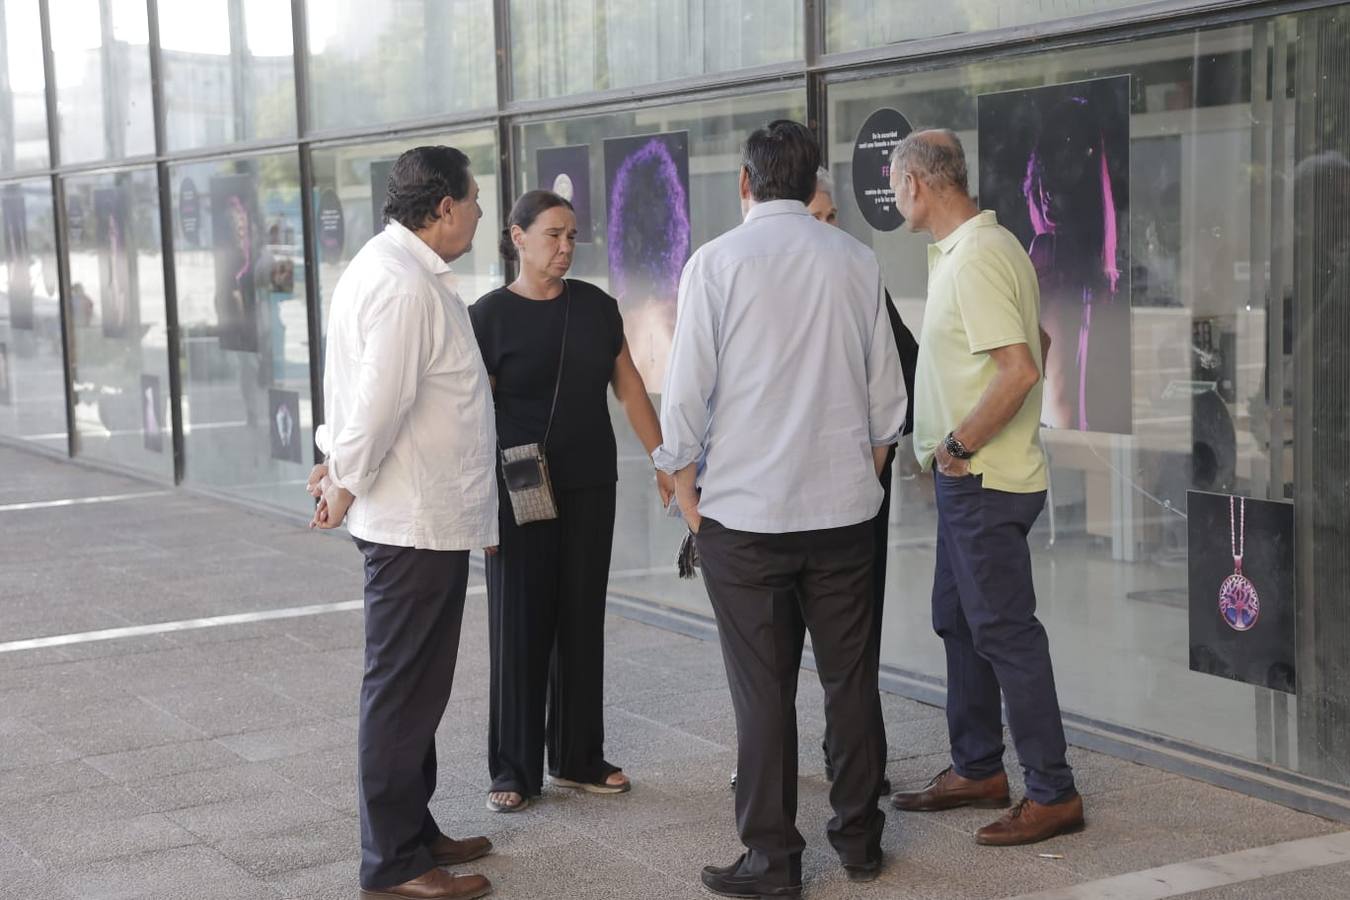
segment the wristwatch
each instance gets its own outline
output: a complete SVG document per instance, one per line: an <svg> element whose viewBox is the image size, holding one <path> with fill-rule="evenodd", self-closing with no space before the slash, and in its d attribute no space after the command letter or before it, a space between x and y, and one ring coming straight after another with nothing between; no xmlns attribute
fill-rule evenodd
<svg viewBox="0 0 1350 900"><path fill-rule="evenodd" d="M944 446L949 455L956 459L969 460L974 454L967 449L961 441L955 437L954 432L950 432L944 439Z"/></svg>

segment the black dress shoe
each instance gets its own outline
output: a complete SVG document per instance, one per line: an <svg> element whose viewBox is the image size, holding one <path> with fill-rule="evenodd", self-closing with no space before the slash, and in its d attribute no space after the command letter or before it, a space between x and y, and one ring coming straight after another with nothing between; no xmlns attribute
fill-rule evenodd
<svg viewBox="0 0 1350 900"><path fill-rule="evenodd" d="M882 868L882 863L880 859L864 864L857 865L853 864L844 864L844 868L849 881L856 883L865 883L874 881L878 878Z"/></svg>
<svg viewBox="0 0 1350 900"><path fill-rule="evenodd" d="M745 898L785 897L801 900L801 884L785 886L765 884L757 875L742 874L740 868L745 858L743 854L736 862L728 866L706 866L702 873L702 883L713 893L726 897Z"/></svg>

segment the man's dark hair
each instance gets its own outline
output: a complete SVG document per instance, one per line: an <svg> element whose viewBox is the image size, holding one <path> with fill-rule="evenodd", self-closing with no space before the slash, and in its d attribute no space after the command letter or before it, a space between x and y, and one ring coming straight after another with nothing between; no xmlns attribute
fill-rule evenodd
<svg viewBox="0 0 1350 900"><path fill-rule="evenodd" d="M518 253L511 236L511 226L517 226L526 231L536 220L538 216L550 209L561 207L575 211L572 203L556 193L546 190L532 190L522 195L514 204L509 214L507 224L500 237L499 250L504 258L511 261L518 261Z"/></svg>
<svg viewBox="0 0 1350 900"><path fill-rule="evenodd" d="M818 143L812 132L802 124L789 120L780 119L754 131L746 142L743 164L748 172L751 195L758 202L782 199L790 199L809 203L814 193L821 156Z"/></svg>
<svg viewBox="0 0 1350 900"><path fill-rule="evenodd" d="M448 196L457 201L465 200L470 190L469 159L462 151L449 146L422 146L408 150L399 156L390 170L382 213L383 222L396 221L413 231L420 230L439 217L436 211L443 198Z"/></svg>

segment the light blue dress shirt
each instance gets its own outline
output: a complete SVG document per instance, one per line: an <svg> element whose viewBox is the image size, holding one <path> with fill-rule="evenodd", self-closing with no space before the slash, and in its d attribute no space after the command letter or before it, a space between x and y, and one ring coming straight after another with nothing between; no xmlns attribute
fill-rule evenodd
<svg viewBox="0 0 1350 900"><path fill-rule="evenodd" d="M754 205L743 224L700 248L686 264L680 284L676 327L660 412L664 442L652 455L657 468L671 473L698 462L701 473L700 514L738 531L784 533L843 527L866 521L877 514L883 495L870 448L896 443L905 416L906 396L897 350L885 308L879 265L871 250L839 228L816 221L799 201L779 200Z"/></svg>

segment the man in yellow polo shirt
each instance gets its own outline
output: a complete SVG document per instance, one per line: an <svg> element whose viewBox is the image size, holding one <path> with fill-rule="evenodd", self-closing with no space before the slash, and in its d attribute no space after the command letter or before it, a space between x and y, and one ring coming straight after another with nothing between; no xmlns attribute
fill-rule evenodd
<svg viewBox="0 0 1350 900"><path fill-rule="evenodd" d="M923 468L934 468L939 527L932 605L935 630L945 643L948 671L947 713L952 764L921 790L896 795L892 805L904 811L934 811L969 805L999 809L1011 803L1004 768L1000 690L1006 699L1011 732L1025 775L1026 797L999 820L977 831L976 842L992 845L1026 844L1083 826L1083 809L1066 756L1066 744L1045 630L1038 620L1027 536L1045 504L1048 472L1039 434L1044 335L1039 326L1039 291L1035 269L1016 237L997 223L994 212L981 212L969 195L964 150L954 132L938 130L913 133L894 150L890 176L898 207L911 231L931 233L936 243L929 247L929 284L915 382L915 451Z"/></svg>

